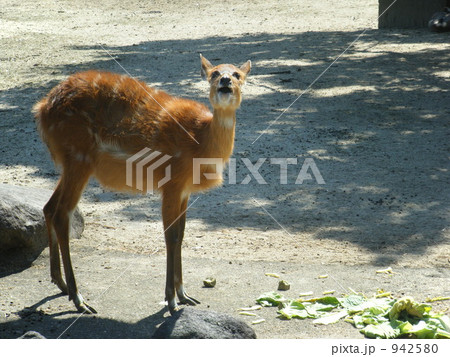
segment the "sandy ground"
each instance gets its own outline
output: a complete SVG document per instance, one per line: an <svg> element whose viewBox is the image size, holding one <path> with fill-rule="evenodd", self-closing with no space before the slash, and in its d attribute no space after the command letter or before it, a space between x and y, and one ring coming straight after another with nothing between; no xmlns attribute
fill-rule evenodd
<svg viewBox="0 0 450 357"><path fill-rule="evenodd" d="M3 0L0 14L0 183L54 188L58 175L36 131L30 109L51 87L72 73L87 69L100 69L130 74L172 94L207 102L207 84L200 79L199 52L216 64L227 62L240 64L251 58L254 67L243 92L244 100L238 114L234 155L237 176L235 185L226 180L223 187L191 198L183 252L188 262L205 259L210 262L204 274L217 274L216 267L232 261L261 263L295 264L300 275L312 265L323 264L331 271L340 267L391 267L439 272L440 280L433 293L441 295L449 294L449 187L450 43L448 35L430 33L426 30L377 31L377 1L350 0L336 5L334 1L226 1L159 1L153 2L104 0L96 1L23 1ZM163 260L165 251L158 196L134 196L108 192L92 180L79 205L85 216L86 226L83 238L72 242L73 253L85 262L78 267L87 269L101 282L103 276L93 273L100 266L108 266L117 254L145 256L149 254ZM295 183L305 159L313 159L325 182L320 184L312 177L301 184ZM288 165L286 183L280 183L280 165L270 164L270 158L296 158L297 164ZM258 170L266 184L259 184L243 162L267 158ZM19 292L8 291L0 311L6 316L27 305L11 308L8 304ZM34 265L45 267L48 251L44 250ZM14 275L4 271L0 284L7 287ZM247 184L241 184L248 174L251 179ZM418 289L420 295L427 296L427 291Z"/></svg>

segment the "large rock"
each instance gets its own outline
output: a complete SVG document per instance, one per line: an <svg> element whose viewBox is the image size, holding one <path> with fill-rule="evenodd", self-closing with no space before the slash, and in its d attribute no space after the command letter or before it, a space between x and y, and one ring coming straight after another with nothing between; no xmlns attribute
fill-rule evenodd
<svg viewBox="0 0 450 357"><path fill-rule="evenodd" d="M38 332L34 331L29 331L27 332L21 336L16 339L46 339L46 337L45 337Z"/></svg>
<svg viewBox="0 0 450 357"><path fill-rule="evenodd" d="M0 250L23 247L33 250L41 250L48 245L48 236L44 217L42 209L54 191L44 189L0 184ZM77 209L73 215L71 237L76 238L80 237L84 228L84 220L81 214Z"/></svg>
<svg viewBox="0 0 450 357"><path fill-rule="evenodd" d="M212 311L199 310L194 308L186 307L179 311L169 318L157 329L152 338L159 339L256 339L256 334L253 329L243 322L225 314Z"/></svg>

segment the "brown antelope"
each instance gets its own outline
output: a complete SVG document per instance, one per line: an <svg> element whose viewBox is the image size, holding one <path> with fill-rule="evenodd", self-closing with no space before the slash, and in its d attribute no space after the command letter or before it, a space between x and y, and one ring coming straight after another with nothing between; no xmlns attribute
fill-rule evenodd
<svg viewBox="0 0 450 357"><path fill-rule="evenodd" d="M200 302L188 296L183 286L181 248L184 232L187 203L191 193L208 189L221 184L223 172L217 172L215 165L200 165L200 182L193 180L193 160L199 158L217 158L227 162L233 150L236 117L235 113L241 102L241 88L251 68L250 60L239 68L229 64L213 65L201 55L201 76L210 83L210 102L213 108L213 113L203 104L190 100L174 97L127 76L103 72L91 71L74 74L53 88L34 108L37 125L55 163L62 168L61 177L53 194L45 206L44 211L49 237L51 279L73 301L79 312L96 313L94 309L88 305L78 291L72 267L69 248L70 218L91 175L106 187L120 191L146 192L155 188L162 193L162 217L166 244L167 262L165 298L171 313L179 309L175 296L177 295L180 303L194 305ZM167 155L168 160L150 171L144 170L135 163L131 167L134 175L141 175L136 185L127 183L128 160L146 148L155 153ZM58 246L62 256L66 282L62 279ZM167 168L170 168L170 179L158 188L159 184L167 175ZM147 165L152 164L151 160L146 160Z"/></svg>

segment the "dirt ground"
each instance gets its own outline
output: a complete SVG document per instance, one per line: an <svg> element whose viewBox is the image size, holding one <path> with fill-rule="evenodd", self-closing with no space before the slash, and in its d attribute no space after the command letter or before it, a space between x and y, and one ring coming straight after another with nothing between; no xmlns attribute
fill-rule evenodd
<svg viewBox="0 0 450 357"><path fill-rule="evenodd" d="M54 85L76 71L98 69L129 74L167 92L207 103L207 84L201 80L199 52L216 64L227 62L241 64L250 58L253 68L243 92L244 101L237 115L235 150L236 184L227 179L221 188L191 198L183 250L187 282L211 275L229 278L226 292L207 293L192 282L203 300L213 299L212 309L236 311L225 302L241 292L238 303L248 305L274 282L263 275L270 267L298 281L296 292L321 289L316 272L336 272L332 288L343 294L351 279L353 289L369 294L387 282L373 273L376 269L389 267L404 273L391 288L398 294L410 293L420 297L450 295L449 194L450 37L421 30L377 30L377 0L344 2L303 0L289 1L116 1L25 1L1 0L0 19L0 182L53 189L59 177L35 128L30 109ZM87 224L82 239L71 241L80 289L86 297L100 294L125 268L142 277L142 290L138 292L117 286L109 301L95 306L109 322L124 319L137 328L145 317L163 308L147 299L144 306L139 305L150 285L161 301L163 296L165 251L158 196L137 196L108 192L92 180L79 203ZM49 282L47 249L26 269L4 269L0 274L0 337L15 337L31 326L29 320L22 324L24 309L40 301L44 304L35 314L42 320L55 313L59 324L68 308L75 315L66 298L45 299L57 291ZM258 337L349 337L339 329L299 334L275 320L273 311L266 324L256 325ZM319 185L313 174L301 184L295 183L305 159L313 159L325 182ZM286 183L280 183L280 166L269 162L271 158L296 158L297 164L288 165ZM258 170L266 184L259 184L242 159L256 160L267 158ZM141 315L123 313L135 294ZM238 283L259 278L261 284L246 292ZM71 337L117 337L121 334L75 334ZM57 338L59 329L52 325L52 331L40 331ZM248 174L252 180L242 184Z"/></svg>

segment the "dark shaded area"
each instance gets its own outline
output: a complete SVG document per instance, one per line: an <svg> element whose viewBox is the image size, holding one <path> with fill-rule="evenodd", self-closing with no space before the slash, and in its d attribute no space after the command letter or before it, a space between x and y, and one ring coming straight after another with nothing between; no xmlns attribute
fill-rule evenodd
<svg viewBox="0 0 450 357"><path fill-rule="evenodd" d="M432 15L437 12L442 10L445 6L449 6L450 2L447 0L429 0L425 1L419 0L396 0L393 4L393 0L379 0L379 15L381 15L378 20L379 24L379 28L415 28L426 27Z"/></svg>
<svg viewBox="0 0 450 357"><path fill-rule="evenodd" d="M63 294L57 294L46 298L29 307L27 307L17 313L21 319L5 323L0 324L0 338L18 338L27 331L35 329L46 338L51 339L59 338L84 339L98 338L105 339L115 339L132 338L136 339L145 338L150 338L156 330L156 326L164 321L163 315L165 311L165 308L154 314L149 316L134 324L119 321L106 318L100 318L95 315L83 315L80 317L72 317L65 319L57 319L56 317L66 314L73 314L73 311L64 312L52 314L47 314L38 308L48 301L61 296Z"/></svg>
<svg viewBox="0 0 450 357"><path fill-rule="evenodd" d="M161 73L166 75L162 88L170 93L207 102L207 94L199 92L189 84L200 81L198 53L202 53L214 63L233 61L238 64L251 59L254 65L247 85L261 88L261 94L251 98L245 97L238 118L235 152L237 163L237 183L241 182L248 173L241 159L246 157L253 162L262 157L297 158L299 163L316 153L315 161L327 184L321 186L310 180L302 185L294 185L300 166L288 168L288 184L279 185L279 166L266 164L259 171L273 190L263 198L254 178L248 185L224 185L222 194L215 191L208 193L188 213L189 218L201 219L213 229L224 227L239 227L279 229L269 216L261 214L261 206L242 203L254 197L264 201L264 207L291 233L312 232L316 239L327 239L354 243L379 255L375 264L394 263L401 254L424 254L430 246L442 244L444 239L449 181L447 155L449 151L448 118L450 112L448 79L433 74L434 69L442 70L450 65L450 54L447 50L406 53L373 50L380 44L415 44L419 42L439 43L447 38L424 31L398 32L383 32L368 30L346 53L351 56L342 58L314 84L314 88L327 92L339 87L356 86L361 88L344 94L316 97L307 92L288 111L282 112L362 33L358 32L311 32L292 35L250 34L239 37L215 37L192 40L149 42L123 47L105 48L115 61L98 46L71 48L80 51L98 49L98 60L81 64L47 68L41 64L36 70L66 75L86 69L99 69L123 72L117 61L133 75L150 83L162 82ZM39 142L30 111L32 104L46 93L57 82L50 82L46 88L16 88L0 93L0 101L8 104L9 109L0 112L0 123L8 122L0 140L14 142L17 131L29 133L32 141ZM43 145L31 146L18 142L14 147L16 160L6 162L0 154L0 165L29 165L38 167L37 176L57 177ZM123 215L139 219L138 211L145 210L159 220L158 201L152 198L149 205L123 208ZM209 214L213 209L222 212L223 219L211 219ZM276 213L281 204L289 207L288 214L281 216ZM369 50L372 56L361 58L357 54ZM301 60L302 65L296 67L291 64L292 60ZM117 195L116 199L133 200L129 196ZM417 138L428 140L417 146ZM259 108L253 116L249 108ZM252 144L261 133L265 135ZM141 67L144 59L148 66ZM430 230L429 221L435 222ZM221 194L229 197L225 202Z"/></svg>
<svg viewBox="0 0 450 357"><path fill-rule="evenodd" d="M39 250L34 249L34 250L22 248L15 248L11 249L5 250L0 250L0 279L11 274L19 273L20 272L31 267L33 263L36 259L42 252L43 248Z"/></svg>

